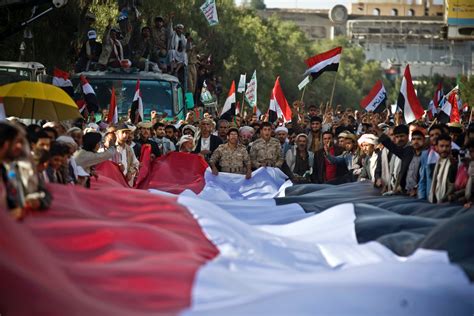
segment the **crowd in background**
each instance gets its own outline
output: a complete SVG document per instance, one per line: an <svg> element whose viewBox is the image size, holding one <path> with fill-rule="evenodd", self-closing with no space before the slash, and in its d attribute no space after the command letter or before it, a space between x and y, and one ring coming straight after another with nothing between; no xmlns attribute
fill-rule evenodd
<svg viewBox="0 0 474 316"><path fill-rule="evenodd" d="M178 78L184 91L195 94L195 100L200 100L199 96L205 81L206 88L210 93L218 98L222 91L221 79L213 74L212 55L199 54L198 47L190 33L186 31L185 26L179 23L175 25L173 13L167 17L157 16L152 21L144 22L136 11L125 7L120 12L116 21L110 21L100 41L96 30L94 26L96 18L92 13L87 13L76 47L75 73L116 68L128 69L133 68L143 71L150 71L173 75Z"/></svg>
<svg viewBox="0 0 474 316"><path fill-rule="evenodd" d="M39 122L27 125L14 118L0 122L0 202L19 218L30 210L44 210L52 201L47 189L47 183L90 187L91 178L96 177L95 166L105 161L114 162L130 186L134 186L143 159L153 160L174 151L203 157L216 177L221 172L241 174L250 179L254 170L263 167L279 168L295 183L314 183L337 184L360 181L370 181L385 195L405 195L435 203L455 202L470 208L472 201L472 181L474 174L474 129L474 124L469 124L469 117L464 117L464 123L439 124L435 122L416 121L407 125L402 122L402 115L385 111L381 113L364 113L350 109L310 106L305 108L301 102L294 102L293 107L294 118L289 122L268 122L266 117L258 118L255 114L245 117L235 116L231 122L217 118L206 112L201 119L194 116L194 112L189 112L186 121L170 122L154 114L150 122L140 122L136 126L127 121L109 126L100 122L89 123L82 119L71 122ZM108 112L104 111L102 119L106 120ZM150 151L143 151L143 147L149 147Z"/></svg>

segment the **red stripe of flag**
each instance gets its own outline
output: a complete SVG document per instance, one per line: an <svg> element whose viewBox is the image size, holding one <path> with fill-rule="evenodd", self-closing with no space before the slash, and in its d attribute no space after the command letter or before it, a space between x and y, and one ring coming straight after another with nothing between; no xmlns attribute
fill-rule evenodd
<svg viewBox="0 0 474 316"><path fill-rule="evenodd" d="M329 59L338 55L342 53L342 47L337 47L333 49L320 54L314 55L316 56L311 57L305 61L308 66L308 68L310 68L319 63L325 60Z"/></svg>

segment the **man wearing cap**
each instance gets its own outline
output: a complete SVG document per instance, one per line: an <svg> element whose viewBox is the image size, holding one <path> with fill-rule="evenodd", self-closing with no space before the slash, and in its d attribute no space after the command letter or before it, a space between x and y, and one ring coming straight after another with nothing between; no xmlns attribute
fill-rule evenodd
<svg viewBox="0 0 474 316"><path fill-rule="evenodd" d="M282 158L286 156L286 154L291 147L289 143L288 136L288 130L287 128L283 126L280 126L275 129L275 133L276 137L279 141L280 142Z"/></svg>
<svg viewBox="0 0 474 316"><path fill-rule="evenodd" d="M131 130L126 124L122 123L117 125L116 132L117 139L116 148L117 152L121 154L121 161L119 165L129 184L133 187L134 178L138 171L139 163L132 148L127 144L128 139L131 133Z"/></svg>
<svg viewBox="0 0 474 316"><path fill-rule="evenodd" d="M227 143L220 145L213 153L209 161L210 166L214 175L218 175L219 171L217 166L219 166L221 172L240 174L245 174L247 179L251 179L251 165L249 155L245 147L238 143L239 137L237 128L230 128L227 133Z"/></svg>
<svg viewBox="0 0 474 316"><path fill-rule="evenodd" d="M152 36L157 50L167 50L168 48L167 44L168 42L168 34L165 26L165 22L163 18L161 16L157 16L154 20L154 25L152 29Z"/></svg>
<svg viewBox="0 0 474 316"><path fill-rule="evenodd" d="M252 169L257 169L261 167L276 167L280 168L284 164L284 159L281 154L281 149L280 142L276 139L271 137L272 131L272 127L271 123L267 122L262 122L260 129L260 138L253 142L250 151L250 158L252 165Z"/></svg>
<svg viewBox="0 0 474 316"><path fill-rule="evenodd" d="M190 135L183 135L178 142L177 145L179 149L179 152L192 153L195 145L194 138Z"/></svg>
<svg viewBox="0 0 474 316"><path fill-rule="evenodd" d="M217 147L223 143L221 139L217 136L211 134L214 126L212 119L205 118L201 120L200 127L201 134L197 141L195 151L193 152L201 154L207 161L211 157L212 153L217 149Z"/></svg>
<svg viewBox="0 0 474 316"><path fill-rule="evenodd" d="M141 145L141 151L137 157L141 162L143 159L143 157L141 157L141 152L142 153L145 146L150 146L151 148L150 159L153 160L161 155L161 152L157 143L151 138L152 131L152 126L151 122L140 122L138 125L139 130L140 134L139 133L139 138L136 142Z"/></svg>
<svg viewBox="0 0 474 316"><path fill-rule="evenodd" d="M358 142L366 156L363 165L362 170L359 176L359 180L369 180L376 184L375 185L379 187L382 185L381 180L381 172L379 162L379 153L377 153L375 148L378 144L378 137L372 134L364 134L359 138Z"/></svg>
<svg viewBox="0 0 474 316"><path fill-rule="evenodd" d="M98 61L102 51L102 44L96 41L97 37L97 34L95 30L92 29L87 32L87 40L83 43L81 48L76 66L76 72L88 71L91 69L93 69Z"/></svg>

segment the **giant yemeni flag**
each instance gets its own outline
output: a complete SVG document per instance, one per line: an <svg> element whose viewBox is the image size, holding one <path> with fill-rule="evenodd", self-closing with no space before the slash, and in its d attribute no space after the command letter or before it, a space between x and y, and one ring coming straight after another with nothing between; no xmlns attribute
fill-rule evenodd
<svg viewBox="0 0 474 316"><path fill-rule="evenodd" d="M342 52L342 47L336 47L336 48L314 56L310 58L305 61L308 67L308 68L304 74L305 76L309 74L315 79L319 77L323 72L328 71L337 71L338 69L341 56Z"/></svg>
<svg viewBox="0 0 474 316"><path fill-rule="evenodd" d="M474 293L472 265L473 256L472 237L473 214L459 205L435 205L401 196L393 197L377 197L370 183L359 182L323 188L312 185L292 186L278 168L259 168L248 181L244 175L222 173L213 176L202 156L174 152L148 162L149 173L142 183L142 190L129 188L117 165L108 160L96 168L98 176L91 179L91 189L52 184L48 186L53 197L51 209L31 215L21 222L14 222L0 203L0 313L8 315L112 315L116 316L177 315L305 315L363 315L471 315L474 308ZM407 242L411 237L417 242Z"/></svg>
<svg viewBox="0 0 474 316"><path fill-rule="evenodd" d="M271 96L270 101L268 112L269 120L271 122L275 122L279 118L283 118L284 122L287 122L291 120L292 112L290 107L284 95L279 81L280 77L278 76L275 82L274 88L273 88Z"/></svg>
<svg viewBox="0 0 474 316"><path fill-rule="evenodd" d="M368 112L373 112L377 113L382 112L385 108L385 104L387 100L387 94L383 84L382 80L378 80L369 93L360 103L361 107L365 109Z"/></svg>
<svg viewBox="0 0 474 316"><path fill-rule="evenodd" d="M236 100L235 87L235 83L233 80L226 100L222 109L220 117L221 119L225 119L229 121L233 121L232 120L235 115L235 106Z"/></svg>
<svg viewBox="0 0 474 316"><path fill-rule="evenodd" d="M403 112L406 125L410 123L421 118L424 114L424 110L421 105L417 97L413 84L409 67L409 65L407 65L404 73L397 102L397 106L399 110Z"/></svg>

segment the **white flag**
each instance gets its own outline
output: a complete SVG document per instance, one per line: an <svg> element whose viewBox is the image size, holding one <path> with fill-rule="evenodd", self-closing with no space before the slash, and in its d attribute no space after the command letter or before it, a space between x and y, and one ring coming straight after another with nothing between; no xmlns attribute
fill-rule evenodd
<svg viewBox="0 0 474 316"><path fill-rule="evenodd" d="M306 76L298 85L298 89L301 90L310 82L310 76Z"/></svg>
<svg viewBox="0 0 474 316"><path fill-rule="evenodd" d="M255 107L257 102L257 83L256 70L255 70L250 81L247 86L246 92L245 93L245 97L247 101L251 107Z"/></svg>
<svg viewBox="0 0 474 316"><path fill-rule="evenodd" d="M244 92L245 90L246 78L246 74L240 75L240 80L239 80L237 92L240 93Z"/></svg>
<svg viewBox="0 0 474 316"><path fill-rule="evenodd" d="M218 24L218 19L217 10L215 2L215 0L206 0L206 1L200 8L203 13L205 16L210 26L212 26Z"/></svg>

